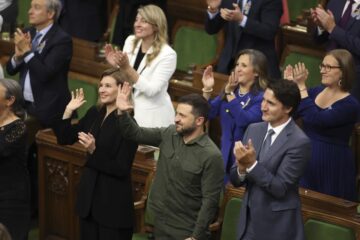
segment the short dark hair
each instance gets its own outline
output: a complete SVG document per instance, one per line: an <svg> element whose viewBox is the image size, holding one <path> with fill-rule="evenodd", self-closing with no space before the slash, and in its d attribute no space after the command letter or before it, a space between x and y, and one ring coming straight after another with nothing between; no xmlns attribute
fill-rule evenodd
<svg viewBox="0 0 360 240"><path fill-rule="evenodd" d="M178 101L178 104L187 104L191 106L192 106L192 114L193 114L197 117L204 117L204 122L206 122L208 118L208 114L210 109L210 106L207 100L202 96L198 94L194 93L190 94L180 97Z"/></svg>
<svg viewBox="0 0 360 240"><path fill-rule="evenodd" d="M273 81L269 83L267 88L273 91L274 95L276 98L278 100L285 106L293 109L289 112L289 116L292 116L296 111L299 104L300 104L301 98L300 92L298 87L296 83L292 81L282 79L278 79L280 80Z"/></svg>

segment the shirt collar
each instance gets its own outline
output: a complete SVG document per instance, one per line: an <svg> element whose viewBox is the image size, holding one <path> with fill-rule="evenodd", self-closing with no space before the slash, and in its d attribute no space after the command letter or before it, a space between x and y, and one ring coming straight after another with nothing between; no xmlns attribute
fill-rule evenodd
<svg viewBox="0 0 360 240"><path fill-rule="evenodd" d="M50 24L50 25L44 28L38 32L36 32L36 34L40 33L41 35L41 36L39 40L40 43L43 38L48 32L53 25L54 24Z"/></svg>
<svg viewBox="0 0 360 240"><path fill-rule="evenodd" d="M291 116L286 122L276 127L272 127L270 123L269 122L267 132L271 129L273 129L276 135L280 134L280 133L289 123L292 119Z"/></svg>

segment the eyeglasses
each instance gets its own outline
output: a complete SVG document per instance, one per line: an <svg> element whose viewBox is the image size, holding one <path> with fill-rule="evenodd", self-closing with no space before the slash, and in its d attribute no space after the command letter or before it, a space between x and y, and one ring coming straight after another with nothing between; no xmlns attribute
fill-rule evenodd
<svg viewBox="0 0 360 240"><path fill-rule="evenodd" d="M323 68L325 71L325 72L329 72L333 69L338 68L340 69L342 67L338 66L334 66L322 64L320 64L319 66L320 72Z"/></svg>

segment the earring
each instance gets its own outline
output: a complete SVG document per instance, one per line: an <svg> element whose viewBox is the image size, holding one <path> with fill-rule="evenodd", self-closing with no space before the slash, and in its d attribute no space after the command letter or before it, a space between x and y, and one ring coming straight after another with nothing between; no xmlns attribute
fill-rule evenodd
<svg viewBox="0 0 360 240"><path fill-rule="evenodd" d="M341 78L338 82L338 86L341 87L342 86L342 82Z"/></svg>

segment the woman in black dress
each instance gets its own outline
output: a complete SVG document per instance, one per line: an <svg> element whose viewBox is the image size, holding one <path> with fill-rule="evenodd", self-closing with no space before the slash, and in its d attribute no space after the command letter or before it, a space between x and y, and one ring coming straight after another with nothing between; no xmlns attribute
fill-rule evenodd
<svg viewBox="0 0 360 240"><path fill-rule="evenodd" d="M21 87L16 81L9 79L0 79L0 222L8 229L13 240L24 240L29 229L30 217L30 194L29 177L26 165L26 128L23 119L25 115L23 108L23 99Z"/></svg>
<svg viewBox="0 0 360 240"><path fill-rule="evenodd" d="M81 239L86 240L123 240L132 239L134 214L131 181L131 170L132 164L137 148L137 143L123 139L122 135L117 123L118 119L116 109L116 99L118 90L118 86L125 82L126 76L117 69L109 69L104 72L101 78L98 91L99 95L99 106L94 106L89 109L84 117L75 125L71 125L71 116L75 110L79 108L85 101L84 94L81 88L72 93L72 99L68 104L63 115L63 119L57 123L54 128L59 144L72 144L77 141L84 146L88 154L87 160L84 167L78 189L76 207L76 211L80 218L80 231Z"/></svg>

